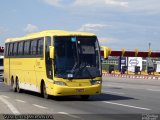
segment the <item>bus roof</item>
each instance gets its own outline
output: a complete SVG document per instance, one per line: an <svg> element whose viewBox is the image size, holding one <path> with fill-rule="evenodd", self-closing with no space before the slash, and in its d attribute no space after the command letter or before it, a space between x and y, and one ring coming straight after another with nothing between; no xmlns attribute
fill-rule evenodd
<svg viewBox="0 0 160 120"><path fill-rule="evenodd" d="M82 32L73 32L61 30L47 30L39 32L38 32L25 35L25 36L17 38L10 38L5 41L7 43L8 42L17 41L29 39L32 39L40 37L49 36L94 36L96 35L92 33Z"/></svg>

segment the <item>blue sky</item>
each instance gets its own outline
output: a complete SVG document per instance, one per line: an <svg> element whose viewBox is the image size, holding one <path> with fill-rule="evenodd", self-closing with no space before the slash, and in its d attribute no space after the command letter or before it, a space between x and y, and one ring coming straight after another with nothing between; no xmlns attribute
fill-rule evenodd
<svg viewBox="0 0 160 120"><path fill-rule="evenodd" d="M1 0L0 9L0 46L4 45L5 38L19 37L29 33L40 31L48 29L59 29L71 31L82 31L91 32L97 34L101 45L105 45L115 50L121 50L122 47L128 50L135 50L136 47L140 50L148 50L148 44L151 43L151 47L153 51L160 51L160 0Z"/></svg>

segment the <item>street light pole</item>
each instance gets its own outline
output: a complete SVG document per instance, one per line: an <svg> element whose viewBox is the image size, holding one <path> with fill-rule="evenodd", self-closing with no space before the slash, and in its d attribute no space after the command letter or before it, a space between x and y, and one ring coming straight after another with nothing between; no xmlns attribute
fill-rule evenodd
<svg viewBox="0 0 160 120"><path fill-rule="evenodd" d="M147 63L147 70L148 72L148 67L150 67L151 58L149 57L148 56ZM149 48L148 53L151 49L151 42L149 42L148 44L149 46Z"/></svg>
<svg viewBox="0 0 160 120"><path fill-rule="evenodd" d="M149 42L148 46L149 44L149 51L151 48L151 43Z"/></svg>

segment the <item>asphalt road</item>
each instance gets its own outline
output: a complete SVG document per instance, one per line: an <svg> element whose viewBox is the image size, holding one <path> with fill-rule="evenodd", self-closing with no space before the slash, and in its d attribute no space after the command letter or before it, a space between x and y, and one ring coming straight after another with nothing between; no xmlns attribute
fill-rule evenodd
<svg viewBox="0 0 160 120"><path fill-rule="evenodd" d="M3 115L9 114L13 114L17 115L22 114L32 114L37 115L48 114L56 120L91 120L89 119L96 120L143 120L141 119L149 116L154 117L159 117L154 120L159 120L160 118L157 114L160 114L160 81L156 80L127 79L121 78L103 77L103 91L101 95L91 96L88 101L81 101L80 96L60 97L58 98L52 97L48 99L41 98L39 94L31 92L25 91L22 93L14 93L9 86L7 86L2 82L0 82L0 112L1 114L0 119L7 117ZM8 117L13 117L12 115ZM33 116L36 117L38 116Z"/></svg>

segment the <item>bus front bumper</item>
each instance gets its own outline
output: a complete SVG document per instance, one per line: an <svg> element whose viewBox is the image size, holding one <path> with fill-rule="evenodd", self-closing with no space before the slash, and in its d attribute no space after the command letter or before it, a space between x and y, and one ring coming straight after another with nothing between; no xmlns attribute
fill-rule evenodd
<svg viewBox="0 0 160 120"><path fill-rule="evenodd" d="M100 94L101 92L101 85L100 84L96 85L81 87L68 87L66 86L54 85L53 89L52 86L49 90L48 88L48 94L56 96L62 96L77 95L93 95Z"/></svg>

